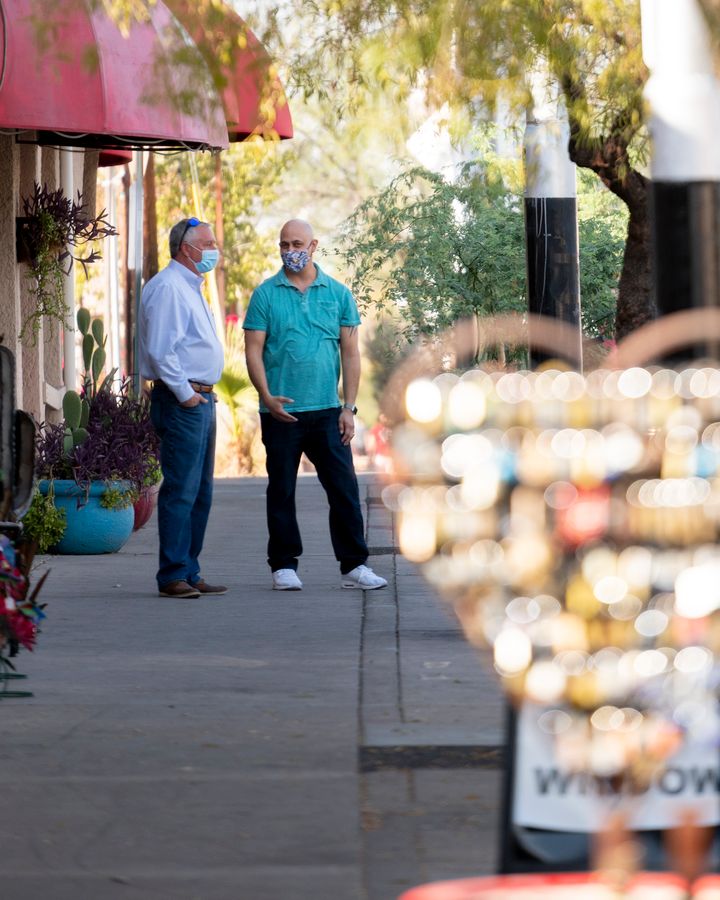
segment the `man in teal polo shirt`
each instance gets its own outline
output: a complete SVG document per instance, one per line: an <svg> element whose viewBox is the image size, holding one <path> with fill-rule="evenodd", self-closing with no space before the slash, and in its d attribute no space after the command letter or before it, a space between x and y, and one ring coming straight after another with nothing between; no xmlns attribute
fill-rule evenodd
<svg viewBox="0 0 720 900"><path fill-rule="evenodd" d="M366 565L368 553L350 443L354 434L355 403L360 379L360 357L358 339L359 316L351 291L322 271L312 258L317 245L310 224L298 219L287 222L280 232L281 270L254 290L244 322L247 366L250 378L259 393L262 436L267 456L268 561L275 590L301 590L302 584L296 573L303 547L296 517L295 492L298 469L303 451L314 465L329 500L331 541L340 566L342 588L370 590L385 587L387 582ZM344 404L339 400L338 383L342 373Z"/></svg>

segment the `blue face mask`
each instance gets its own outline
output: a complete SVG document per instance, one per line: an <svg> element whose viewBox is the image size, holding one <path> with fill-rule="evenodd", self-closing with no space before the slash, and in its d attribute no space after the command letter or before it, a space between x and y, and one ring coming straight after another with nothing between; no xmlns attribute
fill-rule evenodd
<svg viewBox="0 0 720 900"><path fill-rule="evenodd" d="M297 274L303 270L310 260L310 256L308 250L293 250L291 251L281 251L281 258L284 266L290 271Z"/></svg>
<svg viewBox="0 0 720 900"><path fill-rule="evenodd" d="M198 273L203 274L210 272L215 268L219 260L220 256L219 250L215 249L203 249L201 252L201 261L193 261L194 264ZM195 249L200 249L191 244L189 244Z"/></svg>

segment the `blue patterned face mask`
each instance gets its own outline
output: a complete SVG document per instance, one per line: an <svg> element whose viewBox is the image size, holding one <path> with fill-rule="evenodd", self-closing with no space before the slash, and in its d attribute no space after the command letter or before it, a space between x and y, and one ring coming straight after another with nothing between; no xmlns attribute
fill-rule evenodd
<svg viewBox="0 0 720 900"><path fill-rule="evenodd" d="M309 251L301 250L281 251L281 258L284 266L290 271L294 273L298 273L302 271L308 263L310 259Z"/></svg>

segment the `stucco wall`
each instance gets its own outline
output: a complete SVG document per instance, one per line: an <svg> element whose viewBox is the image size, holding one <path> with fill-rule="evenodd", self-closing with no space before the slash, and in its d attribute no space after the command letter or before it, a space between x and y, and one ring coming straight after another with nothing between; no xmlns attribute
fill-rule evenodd
<svg viewBox="0 0 720 900"><path fill-rule="evenodd" d="M63 336L59 323L52 320L44 320L41 337L43 353L41 407L43 411L43 420L49 422L59 422L62 416L59 407L60 399L64 391L62 366L63 362ZM60 156L58 150L51 148L44 148L41 153L41 182L55 188L60 185Z"/></svg>
<svg viewBox="0 0 720 900"><path fill-rule="evenodd" d="M19 331L20 310L19 305L19 275L16 257L15 225L19 190L19 149L13 137L0 134L0 283L2 292L0 296L0 334L3 344L11 349L16 355L16 371L20 371L17 360L19 345L17 338ZM18 403L22 398L22 386L20 382L17 387Z"/></svg>
<svg viewBox="0 0 720 900"><path fill-rule="evenodd" d="M35 182L48 185L51 190L60 186L60 152L54 148L42 148L33 144L18 144L11 135L0 135L0 286L0 334L3 344L13 351L16 361L16 405L34 416L37 421L56 422L61 418L60 401L63 391L63 331L53 320L44 320L36 341L30 331L21 341L19 336L25 320L36 305L27 263L17 263L16 246L16 218L23 213L22 199L31 194ZM74 187L74 197L97 177L97 153L89 153L87 160L84 152L80 151L72 154ZM78 359L78 378L81 373L81 363ZM94 192L90 200L94 205Z"/></svg>

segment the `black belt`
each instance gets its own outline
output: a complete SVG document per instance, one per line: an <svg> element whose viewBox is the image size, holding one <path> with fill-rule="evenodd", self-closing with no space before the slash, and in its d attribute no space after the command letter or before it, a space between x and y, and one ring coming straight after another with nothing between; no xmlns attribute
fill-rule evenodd
<svg viewBox="0 0 720 900"><path fill-rule="evenodd" d="M210 393L214 390L214 385L209 385L195 381L189 380L189 384L196 393ZM159 386L165 388L167 391L171 389L161 380L157 379L153 381L154 386Z"/></svg>

